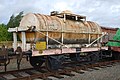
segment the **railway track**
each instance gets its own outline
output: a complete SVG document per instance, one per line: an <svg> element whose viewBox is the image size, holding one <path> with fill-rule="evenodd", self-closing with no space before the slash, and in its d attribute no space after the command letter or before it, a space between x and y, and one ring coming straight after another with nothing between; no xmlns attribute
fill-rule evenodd
<svg viewBox="0 0 120 80"><path fill-rule="evenodd" d="M78 64L80 63L79 61L77 65L76 62L74 65L73 62L71 66L71 63L68 63L64 64L65 67L60 69L57 71L49 71L44 68L46 67L41 67L40 69L36 69L32 68L26 69L17 70L13 71L3 72L0 73L0 80L30 80L39 79L48 80L52 80L48 77L52 76L59 79L64 78L64 77L60 75L75 76L75 75L71 73L73 72L80 73L80 74L85 72L80 71L82 70L86 70L84 71L91 69L100 70L96 67L100 67L101 68L113 66L113 64L118 63L120 62L120 60L115 60L111 61L107 61L94 63L89 63L85 62L87 63L84 62L84 64ZM65 66L66 64L69 66Z"/></svg>

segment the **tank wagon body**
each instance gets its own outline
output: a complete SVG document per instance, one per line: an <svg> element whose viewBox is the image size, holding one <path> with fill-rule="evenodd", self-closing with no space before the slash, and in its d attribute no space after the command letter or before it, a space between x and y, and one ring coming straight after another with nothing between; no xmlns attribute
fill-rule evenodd
<svg viewBox="0 0 120 80"><path fill-rule="evenodd" d="M104 58L106 55L106 53L107 47L102 47L101 45L101 41L103 41L109 38L106 38L106 36L108 37L107 33L111 33L107 30L106 32L106 28L100 27L97 23L90 21L86 21L86 17L84 16L73 14L69 11L64 11L60 13L53 11L50 16L48 15L39 14L31 13L25 15L22 19L20 23L19 27L13 28L11 28L7 31L12 32L13 32L14 41L13 46L15 49L17 46L17 34L16 34L17 32L22 42L22 47L23 51L26 51L27 43L31 44L28 50L31 52L31 53L29 57L30 59L30 63L33 67L38 68L45 62L47 69L52 70L58 70L63 62L66 60L66 57L70 57L68 58L72 61L88 60L86 61L98 61L102 59L102 55ZM107 53L109 53L107 56L109 55L111 58L111 54L112 53L108 52ZM84 58L81 57L81 53L83 57L83 54L85 52ZM105 53L105 55L103 54L101 53ZM32 47L32 50L29 49L31 49ZM56 46L57 44L57 48Z"/></svg>
<svg viewBox="0 0 120 80"><path fill-rule="evenodd" d="M18 27L23 28L25 28L34 26L35 28L35 32L26 32L26 38L27 42L46 41L44 40L46 40L46 36L44 36L48 33L47 32L49 33L48 36L57 40L61 42L63 36L63 43L66 44L87 44L93 41L100 36L101 36L102 33L101 28L97 23L89 21L84 21L79 18L84 18L85 17L78 16L76 15L72 16L68 16L68 17L72 17L75 18L77 16L78 18L77 20L71 20L67 19L67 18L66 16L66 20L63 19L64 15L59 16L61 17L53 16L46 15L40 14L35 14L31 13L26 15L25 15L22 20L21 19L20 26ZM56 42L52 40L49 40L49 44L55 44ZM40 34L39 31L44 33L45 35Z"/></svg>

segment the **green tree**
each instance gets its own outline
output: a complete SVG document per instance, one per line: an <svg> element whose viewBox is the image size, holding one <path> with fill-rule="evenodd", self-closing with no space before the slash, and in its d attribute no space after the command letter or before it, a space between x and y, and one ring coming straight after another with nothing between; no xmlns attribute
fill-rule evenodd
<svg viewBox="0 0 120 80"><path fill-rule="evenodd" d="M8 36L9 38L9 34L7 30L7 26L4 24L0 24L0 41L8 41L9 40Z"/></svg>
<svg viewBox="0 0 120 80"><path fill-rule="evenodd" d="M23 16L23 11L21 12L15 17L14 22L14 26L17 27L18 27Z"/></svg>
<svg viewBox="0 0 120 80"><path fill-rule="evenodd" d="M10 21L9 19L7 26L7 30L9 28L13 28L18 27L23 16L23 11L21 12L17 15L15 17L14 13L10 18ZM12 33L9 33L7 37L8 39L8 40L12 41L13 37Z"/></svg>
<svg viewBox="0 0 120 80"><path fill-rule="evenodd" d="M11 16L9 21L7 25L7 28L13 28L18 27L23 16L23 11L18 14L19 15L14 16L14 14Z"/></svg>
<svg viewBox="0 0 120 80"><path fill-rule="evenodd" d="M14 20L15 18L13 14L10 18L10 19L7 25L7 28L14 28L15 27L14 22Z"/></svg>

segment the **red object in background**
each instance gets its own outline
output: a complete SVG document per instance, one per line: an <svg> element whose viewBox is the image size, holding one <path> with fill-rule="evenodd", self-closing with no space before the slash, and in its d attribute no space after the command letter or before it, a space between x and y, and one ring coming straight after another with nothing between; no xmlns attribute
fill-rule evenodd
<svg viewBox="0 0 120 80"><path fill-rule="evenodd" d="M114 51L120 52L120 47L112 47L110 48Z"/></svg>

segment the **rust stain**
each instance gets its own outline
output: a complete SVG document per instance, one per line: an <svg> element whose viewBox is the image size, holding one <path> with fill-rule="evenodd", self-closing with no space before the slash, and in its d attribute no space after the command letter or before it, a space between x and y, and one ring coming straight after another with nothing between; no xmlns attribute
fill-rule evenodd
<svg viewBox="0 0 120 80"><path fill-rule="evenodd" d="M39 27L38 27L42 32L46 34L46 31L48 31L50 37L57 39L60 39L61 38L62 28L63 28L64 33L64 37L62 38L67 39L88 39L89 36L88 36L90 33L91 39L95 39L99 36L97 35L101 35L102 34L101 29L99 25L95 23L90 21L84 22L85 21L80 21L66 20L66 22L63 21L63 18L59 18L55 16L51 16L39 14L34 14L37 18L39 22ZM35 37L39 39L41 38L45 38L47 37L41 34L36 32L36 36ZM30 33L30 35L28 32L27 37L28 38L34 38L34 36L32 34L34 33ZM32 35L31 37L29 36Z"/></svg>

